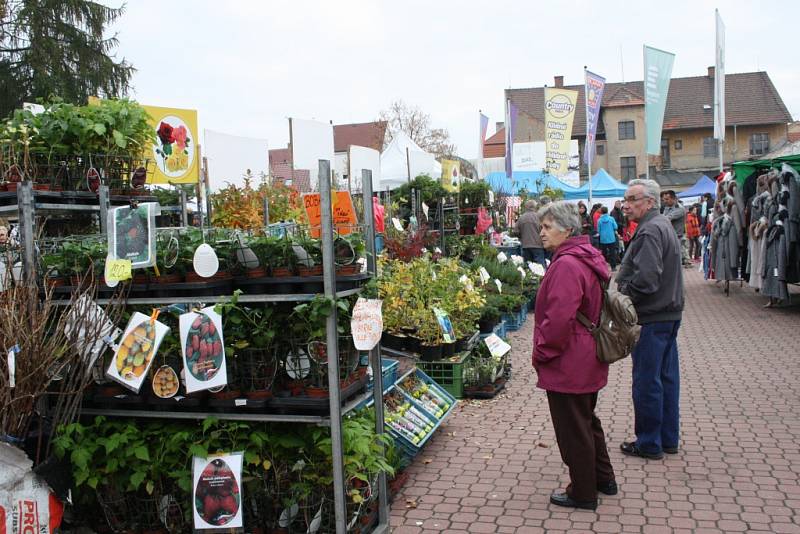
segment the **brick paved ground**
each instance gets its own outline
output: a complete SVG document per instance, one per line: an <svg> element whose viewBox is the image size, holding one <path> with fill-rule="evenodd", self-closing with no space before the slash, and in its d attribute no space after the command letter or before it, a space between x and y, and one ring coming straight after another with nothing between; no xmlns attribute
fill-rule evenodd
<svg viewBox="0 0 800 534"><path fill-rule="evenodd" d="M530 366L532 320L528 320L522 330L512 335L514 373L506 394L491 401L463 403L409 468L410 479L393 504L391 522L395 534L431 532L518 533L537 532L753 532L800 533L800 307L763 311L764 299L746 288L732 287L729 299L714 282L705 282L698 273L686 271L687 306L680 334L682 435L681 452L657 462L627 457L618 452L619 443L633 436L633 416L630 398L630 360L613 365L608 385L601 393L598 407L621 491L614 497L601 496L598 512L573 511L548 504L550 492L566 485L568 477L557 450L544 392L534 388L534 374Z"/></svg>

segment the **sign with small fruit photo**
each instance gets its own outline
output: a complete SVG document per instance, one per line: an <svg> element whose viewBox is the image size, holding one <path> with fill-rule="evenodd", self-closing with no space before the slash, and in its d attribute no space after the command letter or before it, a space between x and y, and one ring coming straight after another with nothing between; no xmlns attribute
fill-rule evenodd
<svg viewBox="0 0 800 534"><path fill-rule="evenodd" d="M156 354L163 337L170 331L169 327L158 321L139 312L135 312L132 316L115 351L113 360L107 371L107 376L133 391L138 393Z"/></svg>
<svg viewBox="0 0 800 534"><path fill-rule="evenodd" d="M132 269L154 266L156 260L155 221L158 203L142 203L135 207L124 206L109 210L108 240L109 254L112 260L130 260Z"/></svg>
<svg viewBox="0 0 800 534"><path fill-rule="evenodd" d="M226 363L221 316L214 311L214 307L208 307L196 312L182 314L179 319L182 354L185 371L186 388L188 393L227 385Z"/></svg>
<svg viewBox="0 0 800 534"><path fill-rule="evenodd" d="M242 497L242 452L204 458L193 457L193 513L195 529L238 528L243 526Z"/></svg>

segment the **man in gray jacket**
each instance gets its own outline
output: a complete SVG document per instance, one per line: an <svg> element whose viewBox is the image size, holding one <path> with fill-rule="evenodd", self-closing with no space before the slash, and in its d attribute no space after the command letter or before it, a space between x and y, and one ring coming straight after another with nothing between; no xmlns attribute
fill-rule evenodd
<svg viewBox="0 0 800 534"><path fill-rule="evenodd" d="M537 204L535 200L527 200L524 204L524 212L517 221L517 231L520 237L523 255L526 262L530 261L538 263L546 267L545 257L545 252L540 235L540 223L536 212Z"/></svg>
<svg viewBox="0 0 800 534"><path fill-rule="evenodd" d="M624 454L651 459L661 459L664 453L677 454L679 443L679 369L677 338L684 302L681 260L681 245L669 219L659 213L659 200L660 186L653 180L631 180L624 197L623 211L628 218L639 223L636 232L630 243L616 279L619 291L632 299L642 328L639 340L632 353L633 367L633 394L636 441L623 443L620 448Z"/></svg>
<svg viewBox="0 0 800 534"><path fill-rule="evenodd" d="M683 265L691 265L691 261L688 253L688 243L685 236L685 230L686 210L679 201L673 190L667 190L661 193L662 207L662 212L670 221L676 233L681 244L682 259Z"/></svg>

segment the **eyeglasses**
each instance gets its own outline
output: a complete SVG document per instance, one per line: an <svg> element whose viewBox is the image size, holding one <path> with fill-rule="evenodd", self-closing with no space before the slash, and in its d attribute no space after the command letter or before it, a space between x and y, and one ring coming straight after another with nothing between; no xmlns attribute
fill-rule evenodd
<svg viewBox="0 0 800 534"><path fill-rule="evenodd" d="M634 197L623 197L623 202L630 203L641 200L647 198L647 197L643 195L644 196Z"/></svg>

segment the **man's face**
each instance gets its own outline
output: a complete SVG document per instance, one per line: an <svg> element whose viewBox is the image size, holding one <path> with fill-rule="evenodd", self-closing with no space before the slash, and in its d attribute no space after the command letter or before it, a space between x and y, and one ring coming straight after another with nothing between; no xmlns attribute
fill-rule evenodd
<svg viewBox="0 0 800 534"><path fill-rule="evenodd" d="M624 196L623 208L623 212L630 220L639 221L644 214L654 205L653 199L646 197L644 187L640 185L635 185L628 188Z"/></svg>
<svg viewBox="0 0 800 534"><path fill-rule="evenodd" d="M0 226L0 244L3 244L7 243L8 239L8 229L5 227Z"/></svg>

